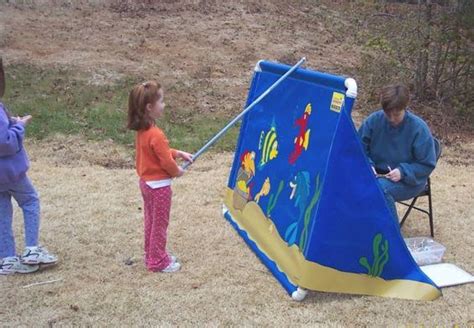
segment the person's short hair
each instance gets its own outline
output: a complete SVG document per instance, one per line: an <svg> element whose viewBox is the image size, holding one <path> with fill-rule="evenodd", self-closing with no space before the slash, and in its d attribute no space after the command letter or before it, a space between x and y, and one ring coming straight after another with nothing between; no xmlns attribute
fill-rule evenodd
<svg viewBox="0 0 474 328"><path fill-rule="evenodd" d="M380 102L382 107L385 112L400 111L406 108L410 100L410 93L408 89L405 85L401 84L395 84L391 85L384 86L380 91Z"/></svg>
<svg viewBox="0 0 474 328"><path fill-rule="evenodd" d="M153 104L160 99L159 89L161 89L161 85L155 81L149 81L143 83L137 84L131 91L129 95L128 106L128 115L127 128L133 130L146 130L153 124L153 120L146 109L147 104Z"/></svg>

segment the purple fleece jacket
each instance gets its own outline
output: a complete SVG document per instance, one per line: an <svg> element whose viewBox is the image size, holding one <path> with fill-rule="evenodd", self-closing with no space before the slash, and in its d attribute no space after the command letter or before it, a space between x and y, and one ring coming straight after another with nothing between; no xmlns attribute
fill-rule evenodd
<svg viewBox="0 0 474 328"><path fill-rule="evenodd" d="M4 105L0 102L0 184L14 183L24 177L29 167L29 162L27 154L23 146L23 143L25 128L22 123L17 123L13 120L8 118Z"/></svg>

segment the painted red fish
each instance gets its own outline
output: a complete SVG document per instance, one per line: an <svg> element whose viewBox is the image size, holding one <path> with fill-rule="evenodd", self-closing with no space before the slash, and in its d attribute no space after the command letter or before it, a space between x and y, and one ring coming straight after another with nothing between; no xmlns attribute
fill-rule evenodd
<svg viewBox="0 0 474 328"><path fill-rule="evenodd" d="M311 104L308 104L305 109L303 115L295 121L295 125L299 127L299 132L297 136L294 141L295 145L293 152L290 154L289 161L290 164L294 164L300 155L302 154L303 150L307 150L309 143L310 129L307 129L309 117L311 114L312 109L311 108Z"/></svg>

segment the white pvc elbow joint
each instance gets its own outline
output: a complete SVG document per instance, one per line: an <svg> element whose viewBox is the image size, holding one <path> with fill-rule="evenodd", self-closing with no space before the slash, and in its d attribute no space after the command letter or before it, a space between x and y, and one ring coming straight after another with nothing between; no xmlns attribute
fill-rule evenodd
<svg viewBox="0 0 474 328"><path fill-rule="evenodd" d="M352 78L347 78L344 83L346 88L347 88L346 95L348 97L352 98L356 98L357 96L357 85L356 81Z"/></svg>
<svg viewBox="0 0 474 328"><path fill-rule="evenodd" d="M293 292L291 296L293 300L298 301L303 301L307 294L307 291L305 289L298 287L296 291Z"/></svg>

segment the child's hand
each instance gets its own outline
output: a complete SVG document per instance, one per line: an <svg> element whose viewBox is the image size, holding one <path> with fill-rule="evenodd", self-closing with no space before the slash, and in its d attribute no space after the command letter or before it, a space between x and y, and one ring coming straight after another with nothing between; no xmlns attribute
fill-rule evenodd
<svg viewBox="0 0 474 328"><path fill-rule="evenodd" d="M184 172L185 174L185 169L184 171L181 167L177 167L179 168L179 172L176 176L176 177L180 177L183 176Z"/></svg>
<svg viewBox="0 0 474 328"><path fill-rule="evenodd" d="M20 117L15 117L14 120L18 123L23 124L25 126L31 121L32 117L31 115L26 115L28 116Z"/></svg>
<svg viewBox="0 0 474 328"><path fill-rule="evenodd" d="M399 169L397 168L392 170L384 176L386 177L386 178L394 182L399 182L401 179L401 173Z"/></svg>
<svg viewBox="0 0 474 328"><path fill-rule="evenodd" d="M193 162L192 155L192 154L182 151L178 151L177 153L178 157L186 161L191 163Z"/></svg>

